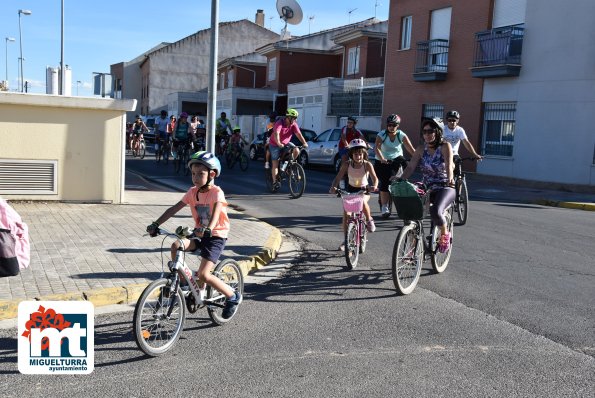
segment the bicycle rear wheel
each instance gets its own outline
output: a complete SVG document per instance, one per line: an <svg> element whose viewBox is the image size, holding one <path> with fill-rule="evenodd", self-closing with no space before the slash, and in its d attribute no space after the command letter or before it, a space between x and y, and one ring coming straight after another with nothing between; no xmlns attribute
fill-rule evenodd
<svg viewBox="0 0 595 398"><path fill-rule="evenodd" d="M418 231L419 227L414 221L404 226L399 233L394 244L392 259L392 275L394 284L396 289L399 294L404 295L410 294L415 288L419 280L423 262L423 242Z"/></svg>
<svg viewBox="0 0 595 398"><path fill-rule="evenodd" d="M303 168L300 164L296 162L292 162L289 166L288 175L288 181L290 192L291 197L295 199L301 197L305 189L306 184L306 180L305 173Z"/></svg>
<svg viewBox="0 0 595 398"><path fill-rule="evenodd" d="M446 268L449 262L452 250L453 234L453 207L451 206L445 213L446 222L448 230L450 233L450 242L449 249L445 253L441 253L438 249L438 245L441 235L439 226L433 226L431 237L431 261L434 271L441 274Z"/></svg>
<svg viewBox="0 0 595 398"><path fill-rule="evenodd" d="M467 187L466 180L463 176L460 180L460 187L457 187L457 199L456 197L457 204L457 216L459 221L457 225L465 225L467 221L468 217L468 192Z"/></svg>
<svg viewBox="0 0 595 398"><path fill-rule="evenodd" d="M244 282L242 273L237 262L232 259L225 259L216 266L213 272L213 274L234 290L240 292L243 296ZM233 317L226 319L222 317L223 307L207 304L207 308L209 316L213 322L218 325L222 325L230 321ZM221 306L225 304L226 298L222 293L210 286L207 286L206 299Z"/></svg>
<svg viewBox="0 0 595 398"><path fill-rule="evenodd" d="M239 160L240 168L242 171L246 171L248 169L249 163L249 159L247 155L243 152L241 152L240 155Z"/></svg>
<svg viewBox="0 0 595 398"><path fill-rule="evenodd" d="M186 314L183 292L179 286L175 294L170 294L170 279L161 278L148 285L141 295L135 307L133 318L133 332L137 346L147 355L155 357L163 354L173 347L181 335Z"/></svg>
<svg viewBox="0 0 595 398"><path fill-rule="evenodd" d="M360 249L358 237L357 224L353 221L349 221L347 227L345 235L345 255L347 266L350 270L356 268L358 262Z"/></svg>
<svg viewBox="0 0 595 398"><path fill-rule="evenodd" d="M275 193L278 189L279 188L276 188L272 178L272 170L270 169L264 169L264 177L266 184L267 188L271 193Z"/></svg>

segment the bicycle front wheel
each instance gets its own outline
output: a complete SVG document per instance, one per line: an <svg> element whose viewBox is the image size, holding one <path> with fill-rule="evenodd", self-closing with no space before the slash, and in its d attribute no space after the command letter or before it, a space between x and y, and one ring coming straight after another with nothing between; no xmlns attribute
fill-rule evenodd
<svg viewBox="0 0 595 398"><path fill-rule="evenodd" d="M181 167L183 168L185 177L186 176L189 175L190 171L190 168L186 165L188 165L189 157L189 151L187 148L183 151L182 156L182 163Z"/></svg>
<svg viewBox="0 0 595 398"><path fill-rule="evenodd" d="M443 253L438 250L438 246L441 234L439 226L433 226L431 238L431 261L434 271L441 274L446 268L449 262L452 250L453 234L453 207L451 206L445 213L446 223L448 230L450 233L450 244L448 250Z"/></svg>
<svg viewBox="0 0 595 398"><path fill-rule="evenodd" d="M178 152L174 154L177 155L172 159L175 173L178 174L180 170L181 166L181 154L178 150Z"/></svg>
<svg viewBox="0 0 595 398"><path fill-rule="evenodd" d="M368 231L366 225L366 224L363 218L363 214L361 215L362 219L361 218L359 222L360 228L360 236L359 253L362 254L365 252L367 243L367 237Z"/></svg>
<svg viewBox="0 0 595 398"><path fill-rule="evenodd" d="M468 193L466 181L464 177L460 179L460 186L458 183L457 190L457 215L459 220L458 225L465 225L467 221L468 215Z"/></svg>
<svg viewBox="0 0 595 398"><path fill-rule="evenodd" d="M399 233L394 244L392 259L392 275L394 284L396 289L399 294L404 295L410 294L415 288L419 280L423 262L423 242L418 232L419 225L413 222L404 226Z"/></svg>
<svg viewBox="0 0 595 398"><path fill-rule="evenodd" d="M240 168L242 171L246 171L248 168L249 163L249 159L247 155L243 152L241 152L239 160Z"/></svg>
<svg viewBox="0 0 595 398"><path fill-rule="evenodd" d="M181 335L186 314L183 292L178 286L176 294L170 294L170 280L162 278L151 283L142 293L135 307L133 318L133 332L137 346L147 355L155 357L163 354L173 347Z"/></svg>
<svg viewBox="0 0 595 398"><path fill-rule="evenodd" d="M244 285L243 276L238 264L234 259L225 259L216 266L213 272L213 274L235 291L237 291L243 294ZM218 305L207 304L207 308L209 316L213 322L218 325L222 325L230 321L233 317L226 319L222 317L223 308L221 306L225 304L226 298L222 293L210 286L207 286L206 299Z"/></svg>
<svg viewBox="0 0 595 398"><path fill-rule="evenodd" d="M304 169L298 162L294 162L289 165L288 176L288 180L290 192L291 197L295 199L301 197L305 189L306 183L306 179Z"/></svg>
<svg viewBox="0 0 595 398"><path fill-rule="evenodd" d="M358 262L360 249L360 244L358 235L357 226L356 222L348 222L347 229L345 235L345 255L347 266L350 270L356 268Z"/></svg>
<svg viewBox="0 0 595 398"><path fill-rule="evenodd" d="M145 159L144 158L146 154L146 145L144 140L141 140L139 145L139 154L141 159Z"/></svg>

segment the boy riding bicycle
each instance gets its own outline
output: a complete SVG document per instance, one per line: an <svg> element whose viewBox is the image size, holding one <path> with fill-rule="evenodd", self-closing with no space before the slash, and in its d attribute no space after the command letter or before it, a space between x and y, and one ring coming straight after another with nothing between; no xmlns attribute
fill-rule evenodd
<svg viewBox="0 0 595 398"><path fill-rule="evenodd" d="M192 155L188 165L191 170L192 179L194 186L189 189L180 201L168 209L155 221L147 227L147 232L152 236L156 236L159 226L177 213L187 205L191 208L192 216L195 221L195 228L193 234L201 240L182 238L183 248L177 240L171 246L171 259L175 258L178 250L193 252L200 249L201 262L196 275L199 280L199 288L204 289L205 283L222 293L228 298L222 314L223 318L228 319L234 314L242 299L241 293L233 291L229 286L212 274L214 268L224 248L230 228L230 223L227 214L227 203L223 192L221 188L213 184L214 179L220 175L221 167L219 160L211 152L201 151Z"/></svg>

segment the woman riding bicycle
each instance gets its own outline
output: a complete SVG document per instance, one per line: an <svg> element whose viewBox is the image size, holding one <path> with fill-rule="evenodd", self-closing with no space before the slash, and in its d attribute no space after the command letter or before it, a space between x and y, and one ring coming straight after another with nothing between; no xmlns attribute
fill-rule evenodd
<svg viewBox="0 0 595 398"><path fill-rule="evenodd" d="M136 115L136 119L132 126L132 145L130 149L137 150L140 141L143 137L143 133L148 131L148 127L146 125L142 120L141 115Z"/></svg>
<svg viewBox="0 0 595 398"><path fill-rule="evenodd" d="M455 201L455 195L453 169L453 157L451 145L443 139L443 132L444 126L442 120L438 118L423 120L422 127L423 143L418 146L409 164L401 177L405 180L411 176L419 163L423 176L423 183L430 192L430 215L434 224L440 228L441 235L438 250L443 253L447 252L450 246L450 236L444 215L444 210Z"/></svg>
<svg viewBox="0 0 595 398"><path fill-rule="evenodd" d="M405 169L408 164L403 156L403 145L412 157L415 151L408 137L403 131L398 129L401 119L397 114L392 114L387 117L387 128L379 133L376 138L375 149L376 161L374 165L375 170L380 182L379 187L380 194L381 214L384 219L390 216L390 196L389 192L390 178L396 174L400 168Z"/></svg>
<svg viewBox="0 0 595 398"><path fill-rule="evenodd" d="M182 143L189 143L191 129L190 124L187 119L189 115L185 112L181 112L179 120L175 125L174 130L172 135L173 141L173 150L174 156L177 156L177 152L178 146Z"/></svg>

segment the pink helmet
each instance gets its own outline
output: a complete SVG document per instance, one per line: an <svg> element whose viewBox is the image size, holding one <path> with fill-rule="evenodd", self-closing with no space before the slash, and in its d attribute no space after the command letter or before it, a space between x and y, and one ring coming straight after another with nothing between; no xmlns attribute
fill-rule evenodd
<svg viewBox="0 0 595 398"><path fill-rule="evenodd" d="M367 149L368 145L367 144L364 140L359 138L355 138L350 142L348 147L349 149L350 150L358 148L362 148Z"/></svg>

